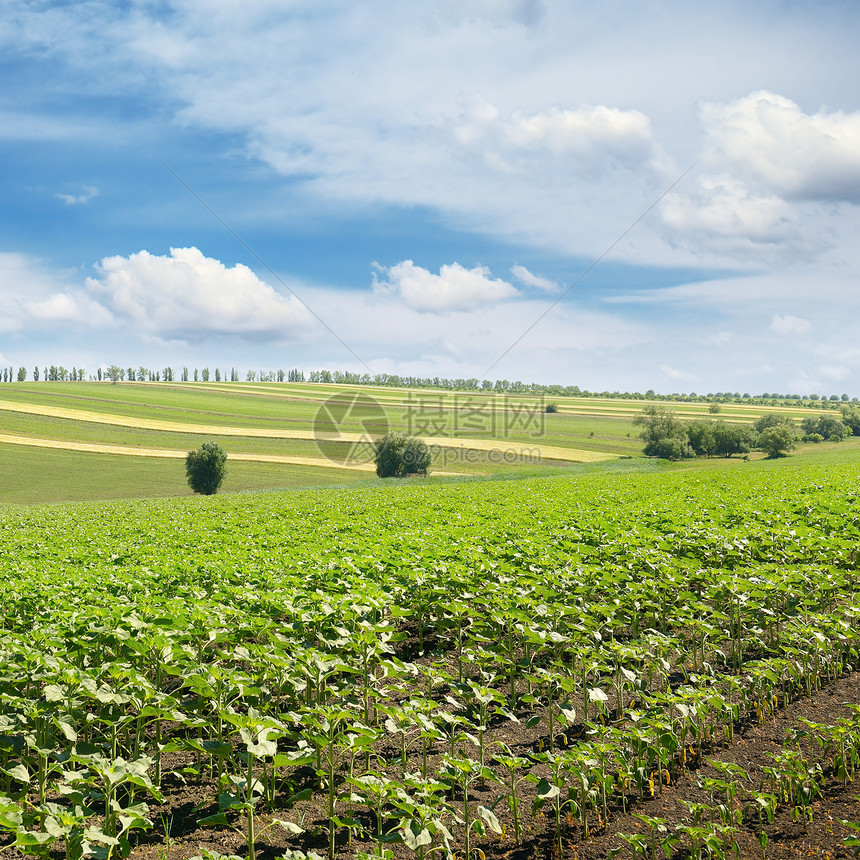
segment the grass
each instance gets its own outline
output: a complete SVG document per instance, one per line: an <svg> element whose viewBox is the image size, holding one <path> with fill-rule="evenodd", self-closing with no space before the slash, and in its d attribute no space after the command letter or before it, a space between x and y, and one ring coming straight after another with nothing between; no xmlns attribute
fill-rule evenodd
<svg viewBox="0 0 860 860"><path fill-rule="evenodd" d="M433 427L444 436L472 440L477 446L493 438L525 446L540 445L634 458L641 457L641 442L631 420L645 405L644 401L591 398L546 398L558 405L559 413L545 414L540 396L467 392L429 391L300 383L125 383L17 383L0 387L0 433L33 438L185 452L214 437L228 453L320 458L320 450L313 439L207 436L205 428L229 427L280 433L310 433L321 406L333 395L370 397L380 404L391 428L429 437L420 430ZM174 460L52 450L0 443L0 502L22 503L187 495L182 462ZM231 460L223 492L368 481L367 474L317 466L246 463ZM583 467L555 460L509 462L493 453L471 449L465 451L441 450L432 468L459 473L466 480L482 477L521 477L581 472ZM679 415L751 422L768 410L803 418L816 413L811 409L725 404L717 415L710 415L707 404L669 404ZM159 429L130 427L2 409L2 401L79 411L151 422L170 422ZM845 456L857 457L859 439L836 445L805 446L786 461L842 462ZM749 465L736 458L693 461L674 468L714 469ZM356 433L363 429L358 418L344 422L341 429ZM182 423L198 426L200 433L180 429Z"/></svg>
<svg viewBox="0 0 860 860"><path fill-rule="evenodd" d="M20 446L0 445L0 502L10 504L35 504L116 499L185 496L193 495L185 480L184 465L181 461L73 452ZM227 476L222 487L223 492L282 489L306 486L360 482L368 480L365 473L336 469L237 462L228 460Z"/></svg>

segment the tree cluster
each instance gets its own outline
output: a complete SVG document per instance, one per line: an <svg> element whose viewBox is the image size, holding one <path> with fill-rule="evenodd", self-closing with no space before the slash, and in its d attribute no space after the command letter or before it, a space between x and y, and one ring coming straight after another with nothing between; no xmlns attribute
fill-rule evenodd
<svg viewBox="0 0 860 860"><path fill-rule="evenodd" d="M800 434L790 417L773 414L764 415L752 426L741 424L731 424L721 419L699 419L688 422L681 421L672 409L654 404L646 407L633 423L641 428L640 435L644 443L643 454L670 460L677 460L699 456L717 456L730 457L736 454L745 454L754 449L763 450L772 458L783 456L795 448ZM860 407L844 405L842 409L843 420L831 415L815 416L802 420L802 441L840 441L853 432L860 436Z"/></svg>

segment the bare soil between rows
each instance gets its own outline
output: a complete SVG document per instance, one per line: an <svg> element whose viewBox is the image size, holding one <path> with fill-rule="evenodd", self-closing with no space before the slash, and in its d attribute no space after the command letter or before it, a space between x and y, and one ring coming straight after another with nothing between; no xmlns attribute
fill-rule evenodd
<svg viewBox="0 0 860 860"><path fill-rule="evenodd" d="M620 848L620 856L629 856L629 850L617 833L647 833L635 813L666 819L668 829L690 817L679 801L709 803L709 795L699 784L700 779L719 775L705 760L709 758L742 766L750 776L749 787L757 789L765 776L763 768L773 763L768 754L783 750L789 731L803 727L802 719L829 725L850 714L844 703L860 703L860 672L852 672L814 692L812 699L802 698L788 703L763 722L737 723L733 744L712 748L697 762L694 757L674 784L660 786L653 797L642 799L630 794L628 811L624 813L616 802L607 823L592 817L588 839L582 839L578 822L566 822L562 857L580 860L607 858ZM233 831L198 827L197 819L217 811L216 784L186 785L173 774L166 774L163 785L165 805L150 807L154 830L139 834L131 860L184 860L200 853L201 848L243 856L247 854L243 838ZM770 860L813 857L835 859L856 856L842 841L851 832L840 823L843 819L860 822L860 781L846 786L824 767L825 784L821 797L812 803L812 821L794 820L791 809L780 807L772 823L764 825L770 840L764 856ZM494 807L505 833L474 840L486 860L558 860L552 816L540 813L532 814L530 802L523 802L520 813L523 836L520 846L515 845L510 814L503 799ZM327 854L326 817L316 791L314 799L259 815L258 832L275 817L299 823L307 832L293 837L277 826L267 830L257 842L257 856L263 860L274 860L290 848ZM493 726L487 735L487 746L500 739L520 755L539 748L543 725L526 730L523 725L505 721ZM757 834L759 821L748 813L736 838L739 858L763 857ZM345 829L340 829L339 858L355 857L361 851L373 853L375 845L370 839L353 838L347 846ZM485 787L473 787L470 794L473 803L492 805L499 795L499 786L489 782ZM397 858L416 857L405 845L387 846ZM314 776L309 768L293 774L295 788L306 778L311 785ZM689 857L687 848L677 847L672 858ZM170 826L170 840L165 840L164 823ZM437 749L431 763L437 762L442 751ZM459 843L461 828L454 831ZM387 752L396 757L394 745Z"/></svg>

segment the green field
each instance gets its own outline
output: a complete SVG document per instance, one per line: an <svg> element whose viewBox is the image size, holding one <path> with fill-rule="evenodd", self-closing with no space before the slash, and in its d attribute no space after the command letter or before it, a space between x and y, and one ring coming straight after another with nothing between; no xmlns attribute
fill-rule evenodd
<svg viewBox="0 0 860 860"><path fill-rule="evenodd" d="M433 472L472 476L555 474L583 469L576 460L641 456L641 443L631 420L641 411L644 402L593 398L557 399L558 414L545 414L545 400L535 396L392 389L300 383L175 383L15 383L0 389L0 435L35 443L29 446L0 441L0 501L29 503L109 498L187 495L181 464L163 457L177 457L212 437L228 452L228 477L222 489L226 492L367 481L367 473L336 468L322 455L351 451L351 444L334 442L322 453L313 437L315 419L331 397L359 398L373 403L384 425L446 445L459 438L463 447L436 450ZM810 409L725 404L719 418L750 422L769 410L803 419L813 413ZM679 414L689 418L708 416L708 404L672 404ZM346 434L362 432L360 417L348 412L338 426ZM299 458L300 463L242 462L241 457ZM493 442L517 449L510 457L480 449ZM96 445L96 452L60 450L67 443ZM531 456L538 445L551 456ZM34 446L39 441L61 446L48 449ZM127 456L160 450L161 456Z"/></svg>
<svg viewBox="0 0 860 860"><path fill-rule="evenodd" d="M855 776L860 756L857 666L860 659L860 487L856 448L842 443L776 461L734 461L729 468L666 468L656 461L632 460L582 465L556 476L381 482L283 492L0 508L0 850L13 859L27 855L177 860L198 856L281 857L509 857L645 856L652 835L662 856L688 857L704 839L728 856L758 857L765 837L772 860L832 851L849 832L839 821L856 817ZM81 471L70 479L98 483L98 475Z"/></svg>

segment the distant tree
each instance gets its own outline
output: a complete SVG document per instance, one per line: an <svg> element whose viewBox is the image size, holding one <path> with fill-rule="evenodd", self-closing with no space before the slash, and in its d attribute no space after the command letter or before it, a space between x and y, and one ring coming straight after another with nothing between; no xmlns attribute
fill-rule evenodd
<svg viewBox="0 0 860 860"><path fill-rule="evenodd" d="M17 374L17 381L22 382L26 380L27 372L25 367L19 367Z"/></svg>
<svg viewBox="0 0 860 860"><path fill-rule="evenodd" d="M708 409L709 413L716 414L720 413L721 409L720 405L716 403L712 403Z"/></svg>
<svg viewBox="0 0 860 860"><path fill-rule="evenodd" d="M714 454L715 441L714 438L714 421L707 419L701 419L690 422L687 426L686 431L689 443L692 449L696 455L703 455L710 456Z"/></svg>
<svg viewBox="0 0 860 860"><path fill-rule="evenodd" d="M645 443L643 451L646 456L655 456L675 460L695 456L689 442L684 424L678 419L674 411L656 404L648 404L633 421L634 425L641 427L640 436Z"/></svg>
<svg viewBox="0 0 860 860"><path fill-rule="evenodd" d="M220 369L216 368L215 373L215 381L220 383L221 379L221 374Z"/></svg>
<svg viewBox="0 0 860 860"><path fill-rule="evenodd" d="M737 454L748 453L756 441L756 435L753 429L745 425L736 425L728 424L725 420L715 422L713 432L713 454L728 457Z"/></svg>
<svg viewBox="0 0 860 860"><path fill-rule="evenodd" d="M208 382L210 377L209 367L204 367L201 374L202 380L204 382Z"/></svg>
<svg viewBox="0 0 860 860"><path fill-rule="evenodd" d="M672 461L692 458L694 454L693 450L685 437L663 437L646 444L644 452L647 456L651 456Z"/></svg>
<svg viewBox="0 0 860 860"><path fill-rule="evenodd" d="M128 367L126 371L128 380L134 382L132 381L136 381L135 371L133 367Z"/></svg>
<svg viewBox="0 0 860 860"><path fill-rule="evenodd" d="M187 382L188 380L188 369L187 367L183 367L181 378L182 382Z"/></svg>
<svg viewBox="0 0 860 860"><path fill-rule="evenodd" d="M793 427L785 423L765 427L758 438L757 447L766 452L769 458L776 458L784 456L796 447L797 435Z"/></svg>
<svg viewBox="0 0 860 860"><path fill-rule="evenodd" d="M848 427L838 418L832 415L822 415L817 417L811 417L804 419L801 423L802 428L805 435L818 434L830 441L840 441L849 435Z"/></svg>
<svg viewBox="0 0 860 860"><path fill-rule="evenodd" d="M860 436L860 407L844 405L841 408L842 420L854 436Z"/></svg>
<svg viewBox="0 0 860 860"><path fill-rule="evenodd" d="M98 367L97 376L99 381L102 381L103 376L102 375L102 369ZM47 371L46 369L45 375L45 379L49 378L48 377Z"/></svg>
<svg viewBox="0 0 860 860"><path fill-rule="evenodd" d="M38 366L35 366L34 369L33 375L34 381L39 381L40 377L40 372Z"/></svg>
<svg viewBox="0 0 860 860"><path fill-rule="evenodd" d="M120 380L124 379L125 374L125 370L115 365L113 365L107 368L107 374L113 384L117 384Z"/></svg>
<svg viewBox="0 0 860 860"><path fill-rule="evenodd" d="M768 413L763 415L755 422L754 426L756 433L762 433L766 428L773 427L784 425L794 428L794 423L790 417L776 413Z"/></svg>
<svg viewBox="0 0 860 860"><path fill-rule="evenodd" d="M188 483L195 493L209 495L216 494L226 473L226 454L216 442L204 442L200 448L189 452L186 458L186 472Z"/></svg>
<svg viewBox="0 0 860 860"><path fill-rule="evenodd" d="M418 437L408 436L394 432L390 432L375 442L375 459L377 475L382 478L391 477L401 478L410 475L427 475L431 460L431 454L425 442Z"/></svg>
<svg viewBox="0 0 860 860"><path fill-rule="evenodd" d="M555 414L559 412L557 404L553 403L548 403L545 408L545 413L550 414Z"/></svg>
<svg viewBox="0 0 860 860"><path fill-rule="evenodd" d="M194 370L194 374L193 379L194 377L194 382L197 382L198 380L198 370L196 367Z"/></svg>

